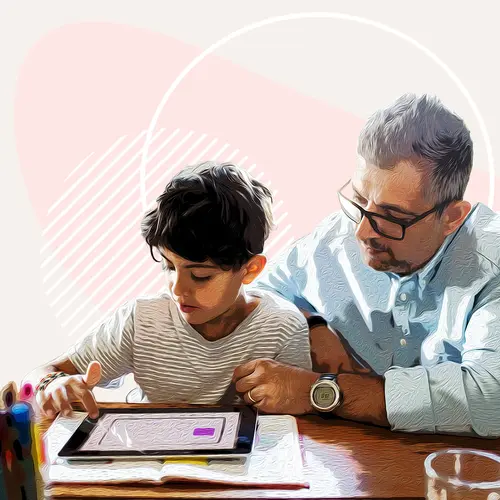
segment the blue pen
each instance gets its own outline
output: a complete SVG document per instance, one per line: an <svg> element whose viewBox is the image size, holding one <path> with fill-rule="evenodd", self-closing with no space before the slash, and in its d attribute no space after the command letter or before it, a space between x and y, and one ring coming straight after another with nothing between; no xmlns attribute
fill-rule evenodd
<svg viewBox="0 0 500 500"><path fill-rule="evenodd" d="M35 461L32 455L32 446L31 423L33 413L31 407L27 403L21 402L13 405L10 410L14 426L18 433L18 445L14 444L17 458L24 471L24 477L23 484L19 487L24 490L23 498L27 500L38 500L38 496L36 476Z"/></svg>

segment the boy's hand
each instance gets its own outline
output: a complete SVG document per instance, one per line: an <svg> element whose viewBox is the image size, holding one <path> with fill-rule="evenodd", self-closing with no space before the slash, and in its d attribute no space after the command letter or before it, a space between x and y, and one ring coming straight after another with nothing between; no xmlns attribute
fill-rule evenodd
<svg viewBox="0 0 500 500"><path fill-rule="evenodd" d="M236 368L233 377L238 392L244 394L244 398L247 404L252 404L262 412L297 415L308 413L312 411L309 394L312 385L318 378L320 374L284 364L271 359L259 359L243 364Z"/></svg>
<svg viewBox="0 0 500 500"><path fill-rule="evenodd" d="M81 402L91 418L97 418L99 414L97 404L91 391L99 382L101 378L101 364L95 361L90 363L85 375L70 375L58 378L53 381L43 390L38 393L36 398L38 406L49 418L53 418L60 412L67 417L72 411L71 403L76 401Z"/></svg>

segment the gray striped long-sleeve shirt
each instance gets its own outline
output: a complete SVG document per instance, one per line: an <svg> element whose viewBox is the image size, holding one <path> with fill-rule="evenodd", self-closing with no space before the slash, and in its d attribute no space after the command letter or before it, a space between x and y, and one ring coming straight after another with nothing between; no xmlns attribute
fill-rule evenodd
<svg viewBox="0 0 500 500"><path fill-rule="evenodd" d="M252 312L230 335L215 341L208 341L188 324L168 295L162 295L134 300L120 308L73 347L67 355L79 372L84 373L92 360L99 361L102 366L102 385L132 372L141 392L138 400L156 402L182 402L194 404L217 404L229 388L234 369L241 364L257 358L271 358L290 365L311 369L311 361L308 326L304 317L293 304L271 293L251 290L250 294L261 296L260 303Z"/></svg>

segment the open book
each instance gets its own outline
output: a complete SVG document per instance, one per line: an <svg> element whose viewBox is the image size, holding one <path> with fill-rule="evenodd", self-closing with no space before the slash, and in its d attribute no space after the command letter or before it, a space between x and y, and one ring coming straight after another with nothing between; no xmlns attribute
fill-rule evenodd
<svg viewBox="0 0 500 500"><path fill-rule="evenodd" d="M89 462L71 463L58 457L58 452L87 415L86 413L75 413L70 417L58 417L45 435L47 464L42 473L47 484L64 483L101 484L140 483L162 484L171 481L189 481L253 487L278 488L297 488L310 487L303 474L303 462L296 420L291 416L259 415L254 449L248 458L216 459L212 460L178 459L164 461L146 460L118 460L111 463L95 463Z"/></svg>

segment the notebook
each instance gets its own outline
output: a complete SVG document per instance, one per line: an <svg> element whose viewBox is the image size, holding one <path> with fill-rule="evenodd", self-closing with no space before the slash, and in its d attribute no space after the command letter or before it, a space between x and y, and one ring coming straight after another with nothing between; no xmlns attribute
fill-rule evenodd
<svg viewBox="0 0 500 500"><path fill-rule="evenodd" d="M258 420L255 447L248 458L196 460L192 459L172 459L164 461L146 460L137 461L129 460L117 460L100 463L72 462L58 457L58 452L88 414L75 411L71 417L59 416L52 425L45 436L47 463L44 468L43 475L47 484L118 484L147 483L157 485L173 481L181 481L211 483L240 486L271 488L309 488L309 483L305 480L303 459L296 420L291 416L259 415Z"/></svg>

